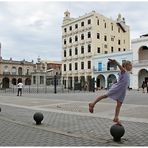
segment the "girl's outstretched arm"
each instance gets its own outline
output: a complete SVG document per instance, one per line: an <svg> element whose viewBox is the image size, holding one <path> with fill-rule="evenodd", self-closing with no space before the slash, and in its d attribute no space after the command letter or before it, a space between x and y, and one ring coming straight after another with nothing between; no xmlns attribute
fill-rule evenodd
<svg viewBox="0 0 148 148"><path fill-rule="evenodd" d="M126 71L123 66L119 65L121 64L119 63L114 59L108 59L110 63L114 64L118 64L117 65L119 68L121 72L125 72Z"/></svg>

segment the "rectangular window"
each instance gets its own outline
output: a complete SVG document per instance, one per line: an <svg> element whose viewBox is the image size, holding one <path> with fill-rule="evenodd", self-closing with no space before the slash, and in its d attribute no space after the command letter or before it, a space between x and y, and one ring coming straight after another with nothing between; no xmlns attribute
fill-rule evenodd
<svg viewBox="0 0 148 148"><path fill-rule="evenodd" d="M88 32L88 38L91 38L91 32Z"/></svg>
<svg viewBox="0 0 148 148"><path fill-rule="evenodd" d="M25 74L29 75L29 69L27 69L27 73Z"/></svg>
<svg viewBox="0 0 148 148"><path fill-rule="evenodd" d="M69 56L72 56L72 51L73 50L69 49Z"/></svg>
<svg viewBox="0 0 148 148"><path fill-rule="evenodd" d="M100 53L100 47L97 48L97 53Z"/></svg>
<svg viewBox="0 0 148 148"><path fill-rule="evenodd" d="M75 49L75 55L79 54L78 53L78 49L76 47Z"/></svg>
<svg viewBox="0 0 148 148"><path fill-rule="evenodd" d="M81 69L84 69L84 62L81 62Z"/></svg>
<svg viewBox="0 0 148 148"><path fill-rule="evenodd" d="M84 46L81 46L81 54L85 53L84 52Z"/></svg>
<svg viewBox="0 0 148 148"><path fill-rule="evenodd" d="M36 84L36 76L33 76L33 84Z"/></svg>
<svg viewBox="0 0 148 148"><path fill-rule="evenodd" d="M79 69L78 68L78 63L75 63L75 70Z"/></svg>
<svg viewBox="0 0 148 148"><path fill-rule="evenodd" d="M100 39L100 33L97 33L97 39Z"/></svg>
<svg viewBox="0 0 148 148"><path fill-rule="evenodd" d="M44 76L40 76L40 84L44 84Z"/></svg>
<svg viewBox="0 0 148 148"><path fill-rule="evenodd" d="M75 24L75 29L79 28L78 27L78 24Z"/></svg>
<svg viewBox="0 0 148 148"><path fill-rule="evenodd" d="M102 63L98 63L98 71L102 71Z"/></svg>
<svg viewBox="0 0 148 148"><path fill-rule="evenodd" d="M88 69L91 69L91 61L88 61Z"/></svg>
<svg viewBox="0 0 148 148"><path fill-rule="evenodd" d="M91 24L91 19L89 19L88 22L88 24Z"/></svg>
<svg viewBox="0 0 148 148"><path fill-rule="evenodd" d="M66 39L64 39L64 46L66 43Z"/></svg>
<svg viewBox="0 0 148 148"><path fill-rule="evenodd" d="M111 24L111 29L113 32L113 24Z"/></svg>
<svg viewBox="0 0 148 148"><path fill-rule="evenodd" d="M99 18L97 21L97 25L99 25Z"/></svg>
<svg viewBox="0 0 148 148"><path fill-rule="evenodd" d="M120 40L118 40L118 45L120 45Z"/></svg>
<svg viewBox="0 0 148 148"><path fill-rule="evenodd" d="M70 72L72 70L72 66L70 62L69 67Z"/></svg>
<svg viewBox="0 0 148 148"><path fill-rule="evenodd" d="M66 64L64 64L64 71L66 71Z"/></svg>
<svg viewBox="0 0 148 148"><path fill-rule="evenodd" d="M104 23L104 27L106 28L106 23Z"/></svg>
<svg viewBox="0 0 148 148"><path fill-rule="evenodd" d="M64 50L64 57L66 57L66 50Z"/></svg>
<svg viewBox="0 0 148 148"><path fill-rule="evenodd" d="M67 31L67 29L65 27L64 30L65 34Z"/></svg>
<svg viewBox="0 0 148 148"><path fill-rule="evenodd" d="M81 26L84 26L84 22L81 22Z"/></svg>
<svg viewBox="0 0 148 148"><path fill-rule="evenodd" d="M88 52L91 52L91 44L89 44L88 47Z"/></svg>
<svg viewBox="0 0 148 148"><path fill-rule="evenodd" d="M104 39L104 41L107 41L107 36L105 34Z"/></svg>
<svg viewBox="0 0 148 148"><path fill-rule="evenodd" d="M111 52L113 52L113 47L111 47Z"/></svg>
<svg viewBox="0 0 148 148"><path fill-rule="evenodd" d="M70 32L72 30L72 26L70 26L69 28Z"/></svg>

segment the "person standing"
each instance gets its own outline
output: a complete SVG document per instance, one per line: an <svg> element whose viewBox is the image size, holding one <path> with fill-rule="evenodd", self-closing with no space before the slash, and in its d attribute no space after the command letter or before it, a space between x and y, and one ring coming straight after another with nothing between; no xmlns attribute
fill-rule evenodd
<svg viewBox="0 0 148 148"><path fill-rule="evenodd" d="M148 79L146 82L147 94L148 92Z"/></svg>
<svg viewBox="0 0 148 148"><path fill-rule="evenodd" d="M22 82L19 82L17 86L18 86L18 91L17 96L20 96L18 95L22 96L22 92L23 84Z"/></svg>
<svg viewBox="0 0 148 148"><path fill-rule="evenodd" d="M142 84L143 93L145 93L146 82L144 80Z"/></svg>

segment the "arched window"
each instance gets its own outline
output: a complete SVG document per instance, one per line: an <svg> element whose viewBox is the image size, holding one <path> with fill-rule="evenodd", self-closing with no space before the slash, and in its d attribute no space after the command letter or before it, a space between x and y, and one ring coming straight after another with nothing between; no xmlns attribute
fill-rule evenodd
<svg viewBox="0 0 148 148"><path fill-rule="evenodd" d="M22 67L19 67L18 70L18 75L22 75L23 74L22 71Z"/></svg>
<svg viewBox="0 0 148 148"><path fill-rule="evenodd" d="M12 67L12 75L16 75L17 69L16 71L16 67Z"/></svg>

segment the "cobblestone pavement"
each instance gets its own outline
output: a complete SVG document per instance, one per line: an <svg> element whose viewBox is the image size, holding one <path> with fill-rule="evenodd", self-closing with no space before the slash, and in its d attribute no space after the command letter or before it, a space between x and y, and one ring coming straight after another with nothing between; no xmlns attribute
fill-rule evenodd
<svg viewBox="0 0 148 148"><path fill-rule="evenodd" d="M113 115L114 103L107 102L103 102L99 104L94 114L88 113L88 100L84 101L81 101L76 98L77 101L55 98L51 94L48 100L46 95L38 96L28 95L20 97L13 95L4 94L0 96L0 106L2 110L0 113L0 146L148 146L148 119L147 112L143 114L144 111L147 111L148 105L143 105L125 104L122 111L122 122L124 126L125 130L125 134L122 139L119 143L114 142L110 134L110 128L113 124L111 119ZM42 124L37 126L34 121L33 118L34 113L38 111L43 113L44 117ZM81 97L83 95L81 94L75 96ZM71 97L67 93L67 98ZM136 116L130 120L130 119L134 115ZM112 108L109 110L107 109Z"/></svg>

